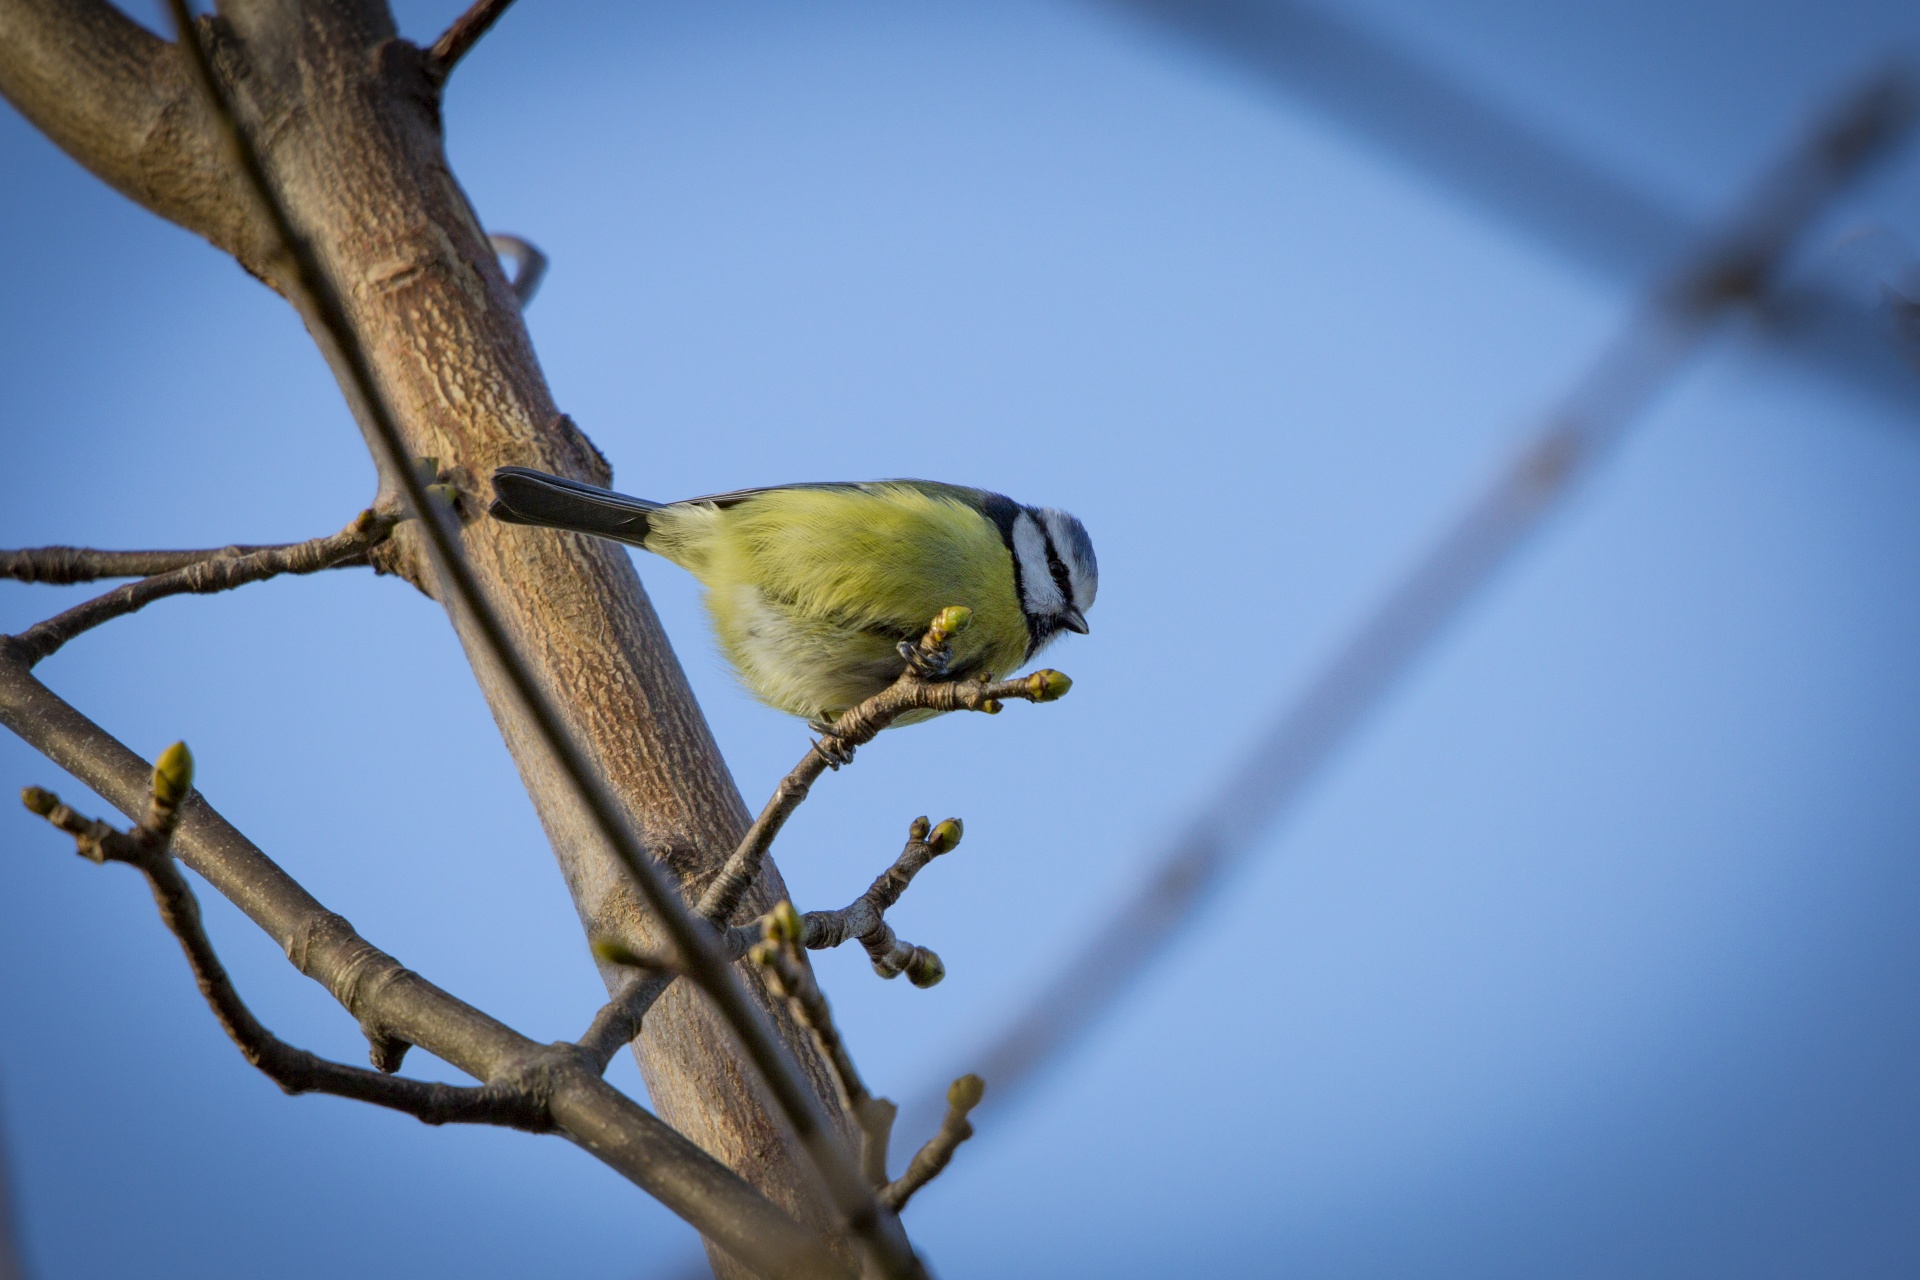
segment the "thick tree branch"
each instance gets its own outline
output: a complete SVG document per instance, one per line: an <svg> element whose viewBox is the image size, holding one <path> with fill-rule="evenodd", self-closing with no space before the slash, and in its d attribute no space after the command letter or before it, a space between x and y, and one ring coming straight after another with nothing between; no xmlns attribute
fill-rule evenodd
<svg viewBox="0 0 1920 1280"><path fill-rule="evenodd" d="M514 0L476 0L473 4L443 32L427 52L427 73L436 84L443 84L455 66L503 15Z"/></svg>
<svg viewBox="0 0 1920 1280"><path fill-rule="evenodd" d="M883 1276L907 1278L926 1274L895 1218L881 1207L848 1159L836 1130L786 1045L774 1035L713 941L712 931L695 919L635 835L599 773L507 633L449 529L429 506L422 479L408 465L403 432L336 284L315 249L295 225L269 179L256 146L226 95L183 0L169 0L169 9L189 64L233 159L274 228L277 245L291 265L286 282L345 367L365 413L385 474L397 478L409 511L417 517L436 582L479 637L485 655L507 681L546 750L672 944L682 970L712 1002L745 1051L822 1181L828 1200L861 1252Z"/></svg>
<svg viewBox="0 0 1920 1280"><path fill-rule="evenodd" d="M251 265L259 263L266 230L236 192L178 50L137 25L104 0L0 0L0 94L62 149L110 185L148 209L194 231Z"/></svg>
<svg viewBox="0 0 1920 1280"><path fill-rule="evenodd" d="M1046 669L1017 679L994 682L938 679L950 657L950 639L971 623L971 612L956 605L941 612L917 645L903 646L910 653L907 668L892 686L838 716L804 759L783 779L719 875L703 890L696 912L714 925L725 925L738 908L781 828L807 795L813 783L829 768L836 769L899 717L913 710L998 712L1006 699L1049 702L1064 696L1072 682L1060 672Z"/></svg>
<svg viewBox="0 0 1920 1280"><path fill-rule="evenodd" d="M250 549L229 548L98 596L9 638L0 638L0 644L26 666L33 666L82 633L174 594L214 594L283 574L301 575L367 562L368 552L385 540L397 522L394 516L369 508L338 533L299 543ZM89 557L179 556L193 553L80 553ZM0 562L10 566L35 552L0 553ZM55 570L66 566L59 556L47 558ZM63 553L69 548L44 549Z"/></svg>
<svg viewBox="0 0 1920 1280"><path fill-rule="evenodd" d="M490 1086L516 1088L535 1080L546 1096L550 1126L628 1178L753 1269L768 1276L843 1277L845 1272L819 1240L692 1143L602 1080L572 1045L563 1053L529 1039L429 983L368 943L193 793L178 805L170 850L279 943L297 969L327 988L370 1035L419 1046ZM148 765L46 688L18 661L0 656L0 722L125 814L152 817ZM105 842L112 828L82 832Z"/></svg>

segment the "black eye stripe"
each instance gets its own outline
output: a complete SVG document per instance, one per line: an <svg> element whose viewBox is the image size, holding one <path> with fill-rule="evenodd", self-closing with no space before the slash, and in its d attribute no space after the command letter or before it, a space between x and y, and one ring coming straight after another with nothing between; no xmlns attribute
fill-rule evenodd
<svg viewBox="0 0 1920 1280"><path fill-rule="evenodd" d="M1045 521L1036 519L1035 523L1041 531L1049 570L1066 606L1071 607L1073 600L1071 577L1067 568L1056 549L1051 532Z"/></svg>

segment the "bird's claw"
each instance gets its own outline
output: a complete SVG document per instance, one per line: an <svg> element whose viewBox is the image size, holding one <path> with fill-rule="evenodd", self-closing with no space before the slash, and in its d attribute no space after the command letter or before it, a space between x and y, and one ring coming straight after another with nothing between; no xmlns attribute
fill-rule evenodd
<svg viewBox="0 0 1920 1280"><path fill-rule="evenodd" d="M944 679L948 676L952 659L951 649L945 645L930 651L913 641L901 641L896 648L912 671L922 679L931 681Z"/></svg>
<svg viewBox="0 0 1920 1280"><path fill-rule="evenodd" d="M854 755L854 748L844 743L832 734L830 726L821 728L817 722L813 722L813 727L822 732L823 736L812 743L813 750L820 755L830 769L837 771L842 765L851 763Z"/></svg>

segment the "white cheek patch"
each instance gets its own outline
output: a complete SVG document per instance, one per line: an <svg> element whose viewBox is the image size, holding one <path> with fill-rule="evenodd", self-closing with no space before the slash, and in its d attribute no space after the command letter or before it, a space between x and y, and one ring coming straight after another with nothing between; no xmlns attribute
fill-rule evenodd
<svg viewBox="0 0 1920 1280"><path fill-rule="evenodd" d="M1063 611L1066 602L1053 578L1048 559L1046 536L1030 515L1023 511L1015 519L1012 529L1012 543L1020 568L1024 610L1031 615L1049 615Z"/></svg>
<svg viewBox="0 0 1920 1280"><path fill-rule="evenodd" d="M1085 530L1073 517L1059 510L1048 508L1041 511L1048 533L1067 570L1073 605L1084 611L1092 606L1097 592L1097 569L1091 560L1091 546Z"/></svg>

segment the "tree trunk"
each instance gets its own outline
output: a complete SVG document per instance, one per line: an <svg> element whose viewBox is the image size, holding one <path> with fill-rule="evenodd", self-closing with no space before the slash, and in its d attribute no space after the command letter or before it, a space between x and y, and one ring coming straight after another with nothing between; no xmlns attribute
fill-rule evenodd
<svg viewBox="0 0 1920 1280"><path fill-rule="evenodd" d="M743 835L749 817L625 551L603 541L500 524L483 516L493 468L514 463L607 484L607 464L552 403L512 292L442 151L438 88L427 75L421 50L397 37L383 0L227 0L209 26L217 62L285 204L336 280L413 455L436 458L462 493L463 539L473 570L516 643L625 807L643 842L695 893ZM190 139L205 113L186 91L175 52L93 0L0 0L0 42L21 41L12 67L0 67L0 90L82 162L130 196L231 251L245 267L272 285L285 269L261 247L269 242L203 145L148 149L156 121ZM824 1225L808 1164L728 1033L688 983L677 983L651 1010L635 1052L659 1115L802 1220ZM587 933L648 945L655 933L612 855L602 846L502 682L463 627L462 641L549 838ZM112 103L76 127L69 107L41 96L43 86L84 104L75 76L93 84L111 75L131 90L120 118L146 124L133 142L101 143L118 125ZM749 986L806 1071L830 1115L841 1115L829 1076L812 1042L752 974ZM430 573L404 529L385 565L432 591ZM744 910L763 911L785 893L770 863ZM60 45L46 31L77 21L94 44ZM355 399L336 353L327 351L351 403ZM746 1275L716 1252L717 1271Z"/></svg>

